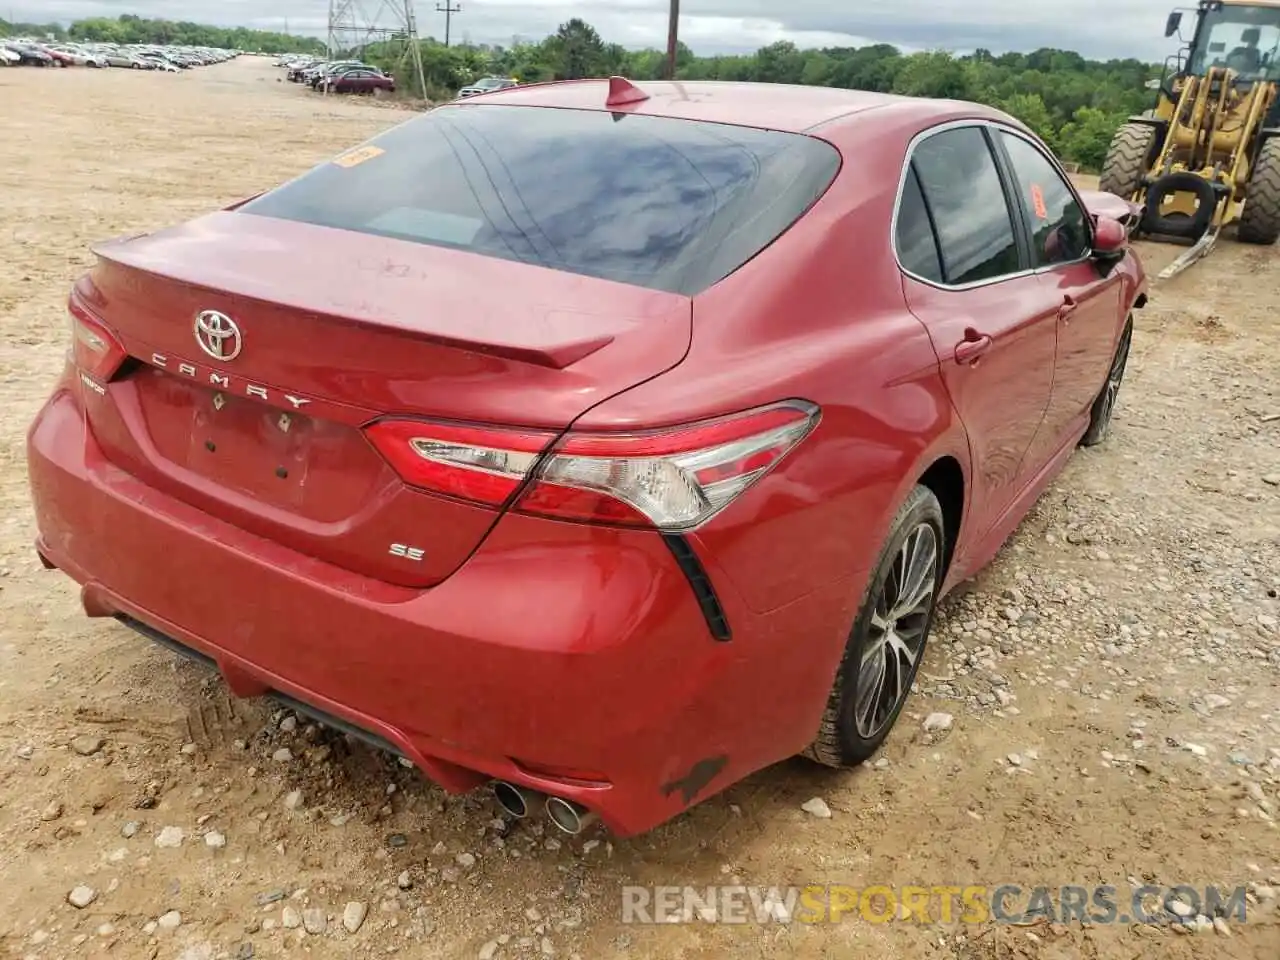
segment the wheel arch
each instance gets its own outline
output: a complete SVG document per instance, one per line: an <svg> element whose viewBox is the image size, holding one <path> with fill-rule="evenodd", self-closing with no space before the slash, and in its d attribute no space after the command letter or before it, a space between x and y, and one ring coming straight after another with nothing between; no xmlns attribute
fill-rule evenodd
<svg viewBox="0 0 1280 960"><path fill-rule="evenodd" d="M950 571L963 520L967 510L967 484L964 470L958 458L950 454L943 454L933 461L918 477L915 484L927 487L938 500L943 512L945 541L944 558L944 577Z"/></svg>

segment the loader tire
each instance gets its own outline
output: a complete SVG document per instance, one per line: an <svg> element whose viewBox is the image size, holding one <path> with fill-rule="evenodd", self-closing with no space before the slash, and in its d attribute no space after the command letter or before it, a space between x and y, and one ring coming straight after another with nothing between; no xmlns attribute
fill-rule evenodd
<svg viewBox="0 0 1280 960"><path fill-rule="evenodd" d="M1265 142L1258 155L1248 184L1245 202L1238 228L1238 239L1243 242L1257 244L1275 244L1280 237L1280 137L1273 137Z"/></svg>
<svg viewBox="0 0 1280 960"><path fill-rule="evenodd" d="M1109 148L1100 176L1099 189L1129 200L1141 189L1143 179L1148 169L1148 163L1156 143L1156 128L1145 124L1129 122L1118 129Z"/></svg>

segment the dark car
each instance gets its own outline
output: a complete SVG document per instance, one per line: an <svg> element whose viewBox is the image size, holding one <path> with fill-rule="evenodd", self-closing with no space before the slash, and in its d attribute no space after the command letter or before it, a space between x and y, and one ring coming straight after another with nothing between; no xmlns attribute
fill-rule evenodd
<svg viewBox="0 0 1280 960"><path fill-rule="evenodd" d="M58 61L47 53L33 46L24 44L9 43L5 44L6 48L19 55L20 59L20 65L29 66L47 67L56 65Z"/></svg>
<svg viewBox="0 0 1280 960"><path fill-rule="evenodd" d="M68 298L72 335L64 372L29 430L27 450L41 561L80 582L83 606L218 669L236 696L271 696L401 755L453 794L488 785L515 817L539 808L569 834L596 816L621 836L648 830L766 766L802 753L828 766L852 766L874 756L908 700L940 597L985 566L1078 447L1107 437L1147 280L1122 225L1082 197L1045 144L1010 115L974 104L819 87L710 82L632 84L615 78L530 86L443 105L246 202L178 226L103 244Z"/></svg>
<svg viewBox="0 0 1280 960"><path fill-rule="evenodd" d="M394 78L375 68L363 67L359 68L347 68L328 75L321 80L316 88L337 93L373 93L379 90L392 91L396 89Z"/></svg>

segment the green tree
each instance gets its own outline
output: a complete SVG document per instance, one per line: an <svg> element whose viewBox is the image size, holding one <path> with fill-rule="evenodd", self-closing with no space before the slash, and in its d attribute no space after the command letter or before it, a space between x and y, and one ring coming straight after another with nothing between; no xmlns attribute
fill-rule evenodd
<svg viewBox="0 0 1280 960"><path fill-rule="evenodd" d="M1016 93L993 104L1021 121L1048 143L1052 144L1058 134L1050 112L1039 94Z"/></svg>
<svg viewBox="0 0 1280 960"><path fill-rule="evenodd" d="M759 50L756 55L756 69L754 79L764 82L796 84L801 82L805 69L805 57L794 44L788 41L780 41Z"/></svg>
<svg viewBox="0 0 1280 960"><path fill-rule="evenodd" d="M952 99L970 99L970 90L967 71L961 62L945 51L916 53L904 58L894 80L893 92L911 96Z"/></svg>
<svg viewBox="0 0 1280 960"><path fill-rule="evenodd" d="M1078 162L1087 169L1097 170L1101 168L1116 128L1123 122L1124 116L1111 115L1101 110L1090 107L1081 107L1075 114L1072 120L1063 126L1058 135L1058 141L1063 155Z"/></svg>
<svg viewBox="0 0 1280 960"><path fill-rule="evenodd" d="M603 76L608 60L605 47L597 31L580 18L574 18L560 25L556 33L546 41L546 51L552 62L556 79L576 79Z"/></svg>

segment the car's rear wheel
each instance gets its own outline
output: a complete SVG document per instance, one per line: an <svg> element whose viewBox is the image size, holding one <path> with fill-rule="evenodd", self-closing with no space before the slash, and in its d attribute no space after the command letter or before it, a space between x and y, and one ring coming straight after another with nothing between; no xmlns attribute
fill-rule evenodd
<svg viewBox="0 0 1280 960"><path fill-rule="evenodd" d="M1091 409L1089 425L1080 442L1082 446L1090 447L1100 444L1107 438L1115 408L1119 390L1125 374L1132 338L1132 317L1127 320L1119 341L1105 382Z"/></svg>
<svg viewBox="0 0 1280 960"><path fill-rule="evenodd" d="M945 550L943 513L937 498L927 487L917 485L897 513L888 538L869 581L832 688L818 734L804 755L828 766L841 767L859 765L875 753L895 723L908 696L924 652L943 575Z"/></svg>

